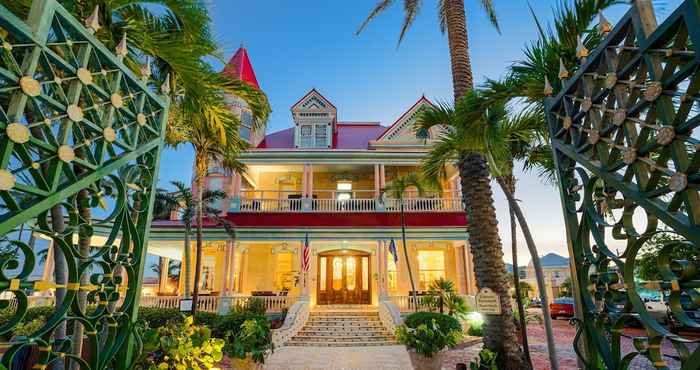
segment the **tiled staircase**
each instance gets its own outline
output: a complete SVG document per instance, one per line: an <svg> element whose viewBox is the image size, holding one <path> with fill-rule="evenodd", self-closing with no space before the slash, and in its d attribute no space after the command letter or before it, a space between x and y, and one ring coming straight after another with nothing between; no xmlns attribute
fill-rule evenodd
<svg viewBox="0 0 700 370"><path fill-rule="evenodd" d="M336 347L365 346L373 346L396 345L393 335L386 330L381 322L377 311L357 310L321 310L311 312L306 325L285 345L294 346L313 346Z"/></svg>

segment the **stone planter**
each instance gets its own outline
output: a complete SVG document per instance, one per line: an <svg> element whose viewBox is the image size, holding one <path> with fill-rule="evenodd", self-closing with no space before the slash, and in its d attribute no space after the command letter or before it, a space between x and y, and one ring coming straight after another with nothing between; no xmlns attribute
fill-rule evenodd
<svg viewBox="0 0 700 370"><path fill-rule="evenodd" d="M409 356L414 369L419 370L441 370L445 354L445 351L443 351L436 353L431 357L426 357L412 350L408 350Z"/></svg>
<svg viewBox="0 0 700 370"><path fill-rule="evenodd" d="M236 370L253 370L262 369L262 364L257 363L252 359L251 355L247 355L246 359L232 358L231 361L232 367Z"/></svg>

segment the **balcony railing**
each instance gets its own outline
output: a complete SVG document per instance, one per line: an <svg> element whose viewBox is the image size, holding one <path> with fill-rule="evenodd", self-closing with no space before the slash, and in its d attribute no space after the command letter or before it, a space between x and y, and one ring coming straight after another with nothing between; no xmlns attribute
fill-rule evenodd
<svg viewBox="0 0 700 370"><path fill-rule="evenodd" d="M242 191L237 210L241 212L395 212L401 210L401 200L389 198L380 199L376 198L374 191L353 191L349 192L333 191L315 191L311 198L302 198L300 192L262 190ZM461 198L457 192L444 192L427 195L410 194L403 201L403 207L405 212L459 212L464 210Z"/></svg>
<svg viewBox="0 0 700 370"><path fill-rule="evenodd" d="M414 311L416 306L417 301L418 311L429 311L429 306L427 303L428 296L418 296L416 301L413 296L405 295L407 296L389 296L389 301L396 305L401 312L410 312ZM471 295L460 295L465 301L467 305L472 308L476 308L476 304L475 297Z"/></svg>

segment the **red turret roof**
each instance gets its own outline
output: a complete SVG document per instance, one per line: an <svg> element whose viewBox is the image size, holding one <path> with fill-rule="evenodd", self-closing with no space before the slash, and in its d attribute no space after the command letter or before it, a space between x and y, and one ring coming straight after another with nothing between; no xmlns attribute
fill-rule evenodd
<svg viewBox="0 0 700 370"><path fill-rule="evenodd" d="M223 69L223 73L230 77L241 80L258 89L259 87L253 68L248 56L247 50L243 47L240 47L235 53Z"/></svg>

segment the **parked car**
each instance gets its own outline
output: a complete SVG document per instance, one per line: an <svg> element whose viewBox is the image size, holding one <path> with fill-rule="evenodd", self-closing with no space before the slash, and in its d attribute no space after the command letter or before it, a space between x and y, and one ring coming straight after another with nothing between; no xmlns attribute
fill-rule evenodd
<svg viewBox="0 0 700 370"><path fill-rule="evenodd" d="M533 298L530 302L529 307L534 308L542 307L542 304L540 299L538 298Z"/></svg>
<svg viewBox="0 0 700 370"><path fill-rule="evenodd" d="M691 330L696 331L700 330L700 308L692 302L690 297L686 294L681 294L681 306L688 318L694 321L697 327L686 325L678 320L672 313L668 301L668 297L664 297L667 308L666 318L669 328L672 333L677 333L683 330Z"/></svg>
<svg viewBox="0 0 700 370"><path fill-rule="evenodd" d="M661 324L665 324L667 320L667 308L664 302L657 298L656 299L650 298L643 298L643 301L646 308L648 314L656 321Z"/></svg>
<svg viewBox="0 0 700 370"><path fill-rule="evenodd" d="M551 318L555 319L559 317L564 317L569 318L574 316L574 299L570 297L563 297L561 298L557 298L549 305Z"/></svg>

